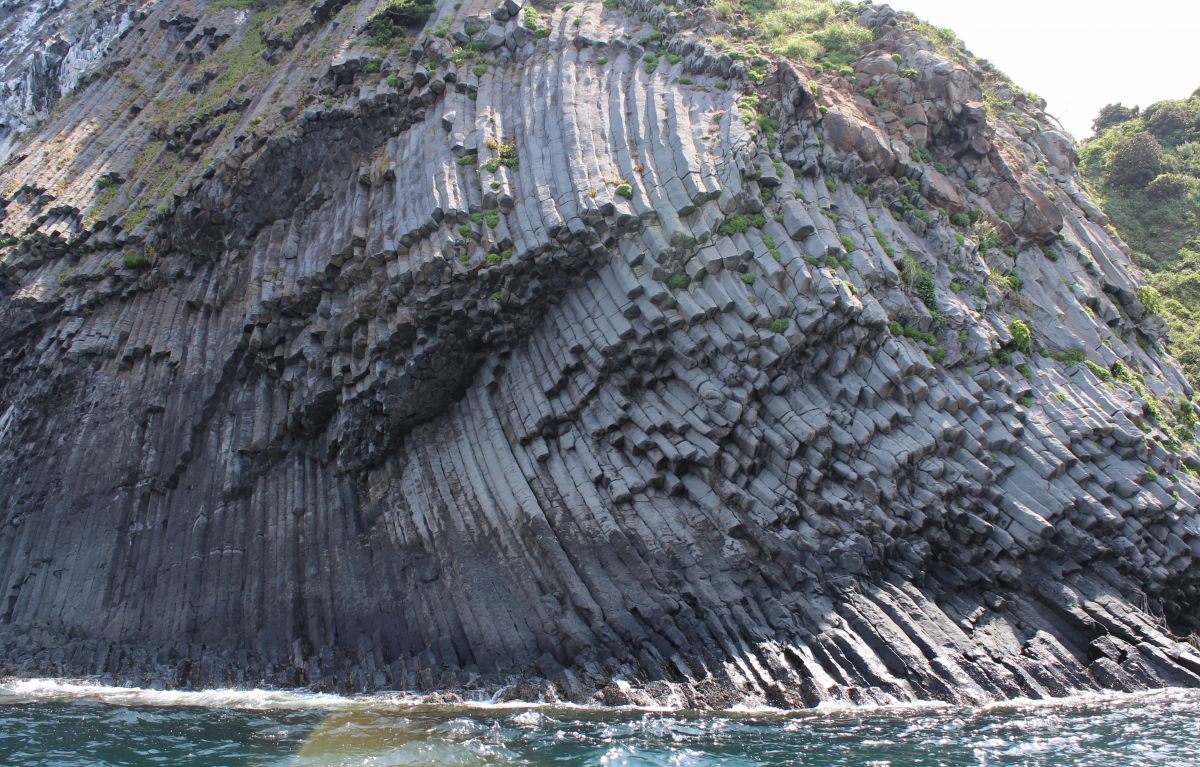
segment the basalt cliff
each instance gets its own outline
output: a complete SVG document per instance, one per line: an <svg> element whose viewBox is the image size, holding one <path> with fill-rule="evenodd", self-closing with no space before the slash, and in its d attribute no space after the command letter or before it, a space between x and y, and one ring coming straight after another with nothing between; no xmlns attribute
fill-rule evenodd
<svg viewBox="0 0 1200 767"><path fill-rule="evenodd" d="M1167 324L1152 312L1127 248L1083 187L1073 143L1028 95L946 33L882 5L772 2L301 0L4 0L0 31L0 669L8 674L82 676L174 686L271 685L347 690L453 690L521 697L697 706L990 699L1200 683L1200 527L1193 391L1168 353Z"/></svg>

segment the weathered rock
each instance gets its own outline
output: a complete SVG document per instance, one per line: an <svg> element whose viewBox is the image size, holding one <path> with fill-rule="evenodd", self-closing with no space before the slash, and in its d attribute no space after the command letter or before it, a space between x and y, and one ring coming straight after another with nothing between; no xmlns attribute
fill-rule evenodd
<svg viewBox="0 0 1200 767"><path fill-rule="evenodd" d="M404 57L368 45L364 31L379 2L262 17L162 0L129 36L112 38L102 71L22 138L0 181L0 431L0 667L14 674L82 675L179 686L274 684L340 689L422 689L445 695L700 706L1044 697L1084 689L1200 684L1200 654L1176 637L1195 631L1200 584L1197 455L1177 446L1142 398L1190 396L1172 362L1135 340L1162 329L1135 307L1138 280L1126 254L1077 184L1068 151L1026 127L1039 115L1022 99L989 120L975 70L935 53L889 8L862 12L880 33L857 69L895 100L877 106L836 75L785 62L761 86L759 110L780 125L741 114L755 86L742 63L706 46L706 11L677 16L646 0L606 14L594 0L527 15L516 1L442 3ZM681 57L646 72L641 12ZM960 216L977 209L1009 250L982 250ZM1119 360L1146 388L1096 378ZM464 38L494 50L485 63L455 53ZM1016 348L1016 319L1033 330L1029 352ZM25 52L4 59L5 72L27 72Z"/></svg>

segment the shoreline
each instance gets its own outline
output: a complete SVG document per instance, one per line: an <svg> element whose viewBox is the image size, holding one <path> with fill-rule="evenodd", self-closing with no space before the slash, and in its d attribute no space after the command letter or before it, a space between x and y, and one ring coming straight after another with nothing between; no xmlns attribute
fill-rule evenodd
<svg viewBox="0 0 1200 767"><path fill-rule="evenodd" d="M602 714L629 712L684 714L699 716L759 716L780 717L960 710L979 714L1011 709L1133 703L1143 699L1165 697L1200 697L1200 688L1170 687L1129 691L1083 691L1060 697L1002 699L977 704L922 700L859 704L824 701L810 708L783 708L737 704L732 707L704 709L682 706L627 704L585 704L562 701L501 699L508 686L495 690L490 697L467 698L453 691L422 693L407 691L385 691L347 696L301 689L219 688L200 690L162 690L101 684L85 678L27 678L8 676L0 678L0 705L86 700L122 707L175 707L266 711L327 711L387 708L471 709L485 711L524 710L555 710Z"/></svg>

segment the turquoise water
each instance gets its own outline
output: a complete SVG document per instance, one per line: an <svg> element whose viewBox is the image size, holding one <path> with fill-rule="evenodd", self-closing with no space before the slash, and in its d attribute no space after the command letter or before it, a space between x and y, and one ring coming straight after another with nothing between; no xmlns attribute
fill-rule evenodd
<svg viewBox="0 0 1200 767"><path fill-rule="evenodd" d="M279 767L435 765L760 766L786 765L899 767L909 765L992 767L1002 765L1120 767L1200 765L1200 692L1175 690L1129 696L1090 696L1049 704L999 705L982 708L923 707L797 712L700 713L543 707L423 706L388 698L359 699L258 692L164 693L34 682L0 684L0 765L230 767L270 765Z"/></svg>

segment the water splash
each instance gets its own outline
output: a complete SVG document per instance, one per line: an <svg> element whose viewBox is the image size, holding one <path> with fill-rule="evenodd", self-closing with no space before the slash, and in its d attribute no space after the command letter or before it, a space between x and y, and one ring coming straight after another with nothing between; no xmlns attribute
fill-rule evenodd
<svg viewBox="0 0 1200 767"><path fill-rule="evenodd" d="M1102 764L1135 767L1200 764L1200 691L1172 690L1133 694L1088 694L1047 701L1017 701L970 707L935 704L825 708L802 711L750 710L710 713L477 702L465 705L428 706L420 697L400 693L357 697L259 690L169 692L55 680L14 680L0 684L0 764L70 767L174 765L180 767L339 767L417 765L604 765L610 767L773 767L787 765L854 767L924 764L951 767L1079 767Z"/></svg>

